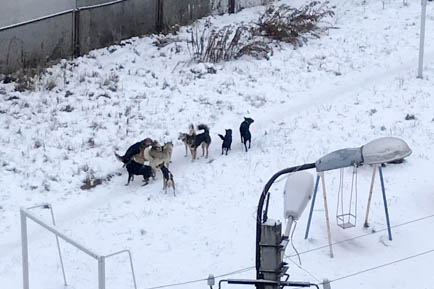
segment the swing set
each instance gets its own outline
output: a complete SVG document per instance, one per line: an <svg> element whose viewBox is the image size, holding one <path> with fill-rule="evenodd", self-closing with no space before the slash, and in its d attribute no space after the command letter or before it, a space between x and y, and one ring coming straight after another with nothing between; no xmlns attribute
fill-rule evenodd
<svg viewBox="0 0 434 289"><path fill-rule="evenodd" d="M368 219L372 195L376 172L378 168L381 185L383 201L387 225L389 240L392 240L391 230L382 168L381 164L401 160L410 155L412 152L408 145L401 139L394 137L384 137L372 141L359 148L350 148L338 150L328 154L316 161L315 166L317 171L317 175L305 236L306 240L308 237L317 193L320 180L321 179L329 246L330 252L330 256L333 257L332 241L331 234L324 172L329 170L340 169L340 173L336 217L337 225L344 229L355 227L357 219L357 168L363 165L372 165L373 170L372 174L364 226L368 227ZM351 189L347 205L345 205L344 194L344 168L352 167Z"/></svg>

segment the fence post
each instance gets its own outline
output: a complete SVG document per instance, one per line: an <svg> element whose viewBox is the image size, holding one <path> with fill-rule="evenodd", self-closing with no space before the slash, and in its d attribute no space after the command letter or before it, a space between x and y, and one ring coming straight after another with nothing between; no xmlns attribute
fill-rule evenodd
<svg viewBox="0 0 434 289"><path fill-rule="evenodd" d="M73 56L76 57L80 56L80 28L79 30L80 22L80 10L77 8L76 8L73 13L74 17L73 26L74 35L73 44L74 48L73 52Z"/></svg>
<svg viewBox="0 0 434 289"><path fill-rule="evenodd" d="M103 256L99 256L97 260L98 260L98 289L105 289L105 257Z"/></svg>
<svg viewBox="0 0 434 289"><path fill-rule="evenodd" d="M22 251L22 256L23 276L23 289L29 289L29 276L28 255L28 248L27 227L27 219L25 214L23 210L20 210L21 224L21 231Z"/></svg>
<svg viewBox="0 0 434 289"><path fill-rule="evenodd" d="M229 1L229 5L228 12L231 14L235 13L235 0L227 0Z"/></svg>
<svg viewBox="0 0 434 289"><path fill-rule="evenodd" d="M164 10L163 8L164 0L157 0L157 17L156 22L157 20L156 27L158 33L162 32L163 28L163 18Z"/></svg>

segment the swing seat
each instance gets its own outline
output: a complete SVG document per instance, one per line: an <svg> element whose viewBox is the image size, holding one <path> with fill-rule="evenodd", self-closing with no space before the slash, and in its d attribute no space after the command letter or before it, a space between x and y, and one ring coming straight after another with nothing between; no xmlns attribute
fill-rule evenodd
<svg viewBox="0 0 434 289"><path fill-rule="evenodd" d="M351 228L356 226L356 216L350 213L349 214L345 214L337 215L337 225L342 228L344 229Z"/></svg>

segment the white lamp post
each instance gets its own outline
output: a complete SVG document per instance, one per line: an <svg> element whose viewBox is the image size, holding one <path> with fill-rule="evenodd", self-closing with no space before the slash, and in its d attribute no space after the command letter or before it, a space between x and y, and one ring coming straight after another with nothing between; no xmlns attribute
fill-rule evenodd
<svg viewBox="0 0 434 289"><path fill-rule="evenodd" d="M420 38L419 57L418 76L416 77L420 78L423 78L423 64L424 48L425 30L426 10L427 0L421 0L422 11L421 12L421 19L420 34Z"/></svg>

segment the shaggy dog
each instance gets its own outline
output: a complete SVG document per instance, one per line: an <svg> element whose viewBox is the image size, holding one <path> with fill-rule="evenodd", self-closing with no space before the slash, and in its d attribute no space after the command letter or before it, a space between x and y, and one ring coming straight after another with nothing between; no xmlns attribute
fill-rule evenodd
<svg viewBox="0 0 434 289"><path fill-rule="evenodd" d="M145 149L144 154L145 159L149 160L149 164L154 172L154 174L158 166L162 164L167 166L168 167L170 162L173 149L173 144L170 142L166 143L165 143L163 147L157 146L151 146Z"/></svg>
<svg viewBox="0 0 434 289"><path fill-rule="evenodd" d="M188 153L188 148L192 143L193 145L194 137L196 134L193 124L191 124L189 128L189 133L179 133L178 141L179 140L180 140L184 143L185 147L185 157L187 157Z"/></svg>
<svg viewBox="0 0 434 289"><path fill-rule="evenodd" d="M226 131L225 136L218 134L221 139L223 140L222 147L222 155L224 154L224 150L226 150L226 155L228 154L228 150L232 149L231 148L232 138L232 131L233 130L229 129L224 130Z"/></svg>
<svg viewBox="0 0 434 289"><path fill-rule="evenodd" d="M240 128L241 142L244 143L245 148L246 152L248 151L246 143L249 142L249 150L251 146L251 134L249 129L250 125L255 121L251 118L248 118L244 117L244 121L241 123Z"/></svg>
<svg viewBox="0 0 434 289"><path fill-rule="evenodd" d="M144 153L145 148L151 145L153 141L149 138L148 138L136 143L129 147L125 154L122 156L118 155L116 152L114 153L117 159L124 163L124 167L128 162L129 164L130 160L134 159L138 162L143 164L144 162L145 161L141 162L140 159L140 155Z"/></svg>
<svg viewBox="0 0 434 289"><path fill-rule="evenodd" d="M211 142L211 138L209 134L209 129L207 125L202 124L197 127L198 130L204 130L204 132L199 134L195 135L193 140L189 145L192 156L192 160L194 161L197 157L197 148L202 145L202 149L203 153L202 156L205 156L205 158L208 158L208 149ZM206 157L205 154L205 149L206 151Z"/></svg>
<svg viewBox="0 0 434 289"><path fill-rule="evenodd" d="M168 187L172 187L174 195L175 196L176 196L175 189L175 183L173 178L173 174L164 166L164 164L159 165L163 175L163 188L165 191L165 193L167 193L167 189Z"/></svg>
<svg viewBox="0 0 434 289"><path fill-rule="evenodd" d="M148 184L149 180L150 177L154 177L154 175L150 166L144 165L137 162L133 160L132 160L126 164L126 166L128 173L128 181L126 185L127 187L131 181L135 180L134 179L134 175L142 175L144 179L145 183L144 185Z"/></svg>

